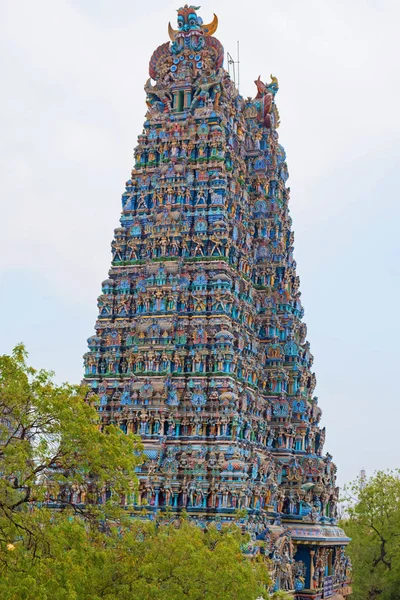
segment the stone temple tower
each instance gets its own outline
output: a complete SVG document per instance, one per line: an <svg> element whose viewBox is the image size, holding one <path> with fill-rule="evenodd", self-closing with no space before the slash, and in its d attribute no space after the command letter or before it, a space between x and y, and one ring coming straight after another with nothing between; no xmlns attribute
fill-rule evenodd
<svg viewBox="0 0 400 600"><path fill-rule="evenodd" d="M237 522L253 536L247 552L257 552L262 539L270 556L275 589L291 590L299 598L348 597L350 564L343 551L348 539L336 523L338 493L332 456L323 453L325 430L320 428L321 411L314 393L316 383L301 302L293 250L292 224L288 209L289 193L285 152L278 139L279 115L275 100L279 88L276 76L266 83L257 77L255 98L243 99L223 67L224 53L221 43L213 36L218 24L217 16L206 26L193 6L186 5L178 11L177 30L169 26L170 41L158 47L151 58L145 87L147 107L144 126L134 153L135 163L122 197L122 214L112 242L112 265L98 301L99 315L85 360L85 381L100 398L103 423L115 422L125 431L142 435L147 461L138 472L139 490L125 501L132 514L150 518L168 508L174 515L184 510L203 527L208 521Z"/></svg>

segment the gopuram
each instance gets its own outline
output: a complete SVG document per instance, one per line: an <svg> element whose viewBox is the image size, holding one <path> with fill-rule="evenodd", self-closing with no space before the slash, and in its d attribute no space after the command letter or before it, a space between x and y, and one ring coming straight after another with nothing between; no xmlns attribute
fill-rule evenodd
<svg viewBox="0 0 400 600"><path fill-rule="evenodd" d="M177 514L184 510L203 528L211 520L221 525L236 522L253 537L245 552L265 552L270 559L275 590L290 590L297 599L343 598L349 595L350 564L343 551L349 540L336 524L338 493L335 467L329 454L323 454L325 428L320 427L321 411L314 393L316 381L301 301L293 249L294 236L288 208L289 192L285 151L278 141L279 114L275 101L279 82L274 76L266 84L258 76L254 98L242 98L223 66L224 49L215 36L217 17L205 26L195 7L186 5L178 11L177 30L169 26L170 41L158 47L151 58L145 87L147 108L143 132L134 153L135 163L122 198L122 215L112 243L112 265L98 301L99 315L85 360L85 382L99 397L103 423L116 423L125 431L141 435L147 460L138 471L139 489L124 501L133 515Z"/></svg>

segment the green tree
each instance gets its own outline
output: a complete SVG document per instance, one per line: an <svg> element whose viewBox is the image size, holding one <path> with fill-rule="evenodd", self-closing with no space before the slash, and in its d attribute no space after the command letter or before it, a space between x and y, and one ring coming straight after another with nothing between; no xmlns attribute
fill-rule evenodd
<svg viewBox="0 0 400 600"><path fill-rule="evenodd" d="M399 472L385 472L379 471L363 485L358 480L346 489L350 505L348 512L348 517L342 522L346 532L352 539L348 549L353 565L353 600L400 600L400 477Z"/></svg>
<svg viewBox="0 0 400 600"><path fill-rule="evenodd" d="M17 543L39 553L38 544L45 542L44 528L37 508L43 504L56 503L59 509L70 507L75 511L80 512L85 519L98 519L106 509L98 506L98 495L106 487L114 492L107 505L107 510L118 504L120 496L130 492L135 481L135 468L141 459L139 438L124 434L118 427L112 426L101 432L98 415L94 406L96 396L91 404L85 401L88 390L80 386L56 385L52 378L52 374L43 370L38 371L27 365L27 355L23 344L14 349L12 356L0 355L0 552ZM82 508L82 503L74 502L74 490L84 497L86 507Z"/></svg>
<svg viewBox="0 0 400 600"><path fill-rule="evenodd" d="M35 370L27 365L25 348L19 345L10 356L0 356L0 599L5 600L149 600L254 600L258 597L269 598L267 591L270 580L267 562L263 556L250 558L240 551L250 538L234 526L219 531L214 524L204 531L185 518L174 520L165 512L160 518L169 523L148 520L145 509L133 519L120 505L121 495L129 494L135 481L135 468L141 460L141 447L138 439L113 426L101 431L97 410L86 401L88 391L78 386L55 385L49 372ZM104 488L112 489L113 493L106 504L98 505L98 495ZM85 500L79 503L70 492L85 487Z"/></svg>
<svg viewBox="0 0 400 600"><path fill-rule="evenodd" d="M258 597L269 598L265 588L270 582L266 561L260 556L254 559L244 556L241 551L241 545L248 539L235 527L218 531L214 525L204 532L197 526L186 520L165 525L134 519L128 519L105 532L88 526L76 517L68 518L66 513L59 513L50 518L46 527L49 545L49 550L33 561L21 545L16 544L13 550L9 552L8 568L2 571L0 581L0 597L4 600L130 600L137 598L144 600L254 600Z"/></svg>

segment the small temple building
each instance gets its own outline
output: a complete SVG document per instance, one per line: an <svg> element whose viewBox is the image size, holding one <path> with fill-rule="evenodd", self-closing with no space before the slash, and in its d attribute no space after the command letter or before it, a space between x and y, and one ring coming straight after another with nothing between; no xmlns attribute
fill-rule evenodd
<svg viewBox="0 0 400 600"><path fill-rule="evenodd" d="M284 148L279 144L278 79L256 80L254 98L243 98L223 67L224 49L214 36L218 23L217 16L205 26L195 7L186 5L178 11L177 30L169 26L169 41L158 47L151 58L145 87L147 107L144 126L134 153L134 165L122 197L122 214L112 242L112 265L98 301L99 314L85 359L85 382L100 398L101 420L142 436L147 461L138 469L139 489L124 501L133 515L186 514L204 528L211 520L221 526L234 522L251 534L251 543L243 550L248 553L265 552L270 559L274 590L289 590L297 600L348 597L351 566L344 549L349 540L337 524L336 468L329 453L324 453L325 429L320 426L321 410L314 394L316 383L293 253L294 236L289 211L288 172Z"/></svg>

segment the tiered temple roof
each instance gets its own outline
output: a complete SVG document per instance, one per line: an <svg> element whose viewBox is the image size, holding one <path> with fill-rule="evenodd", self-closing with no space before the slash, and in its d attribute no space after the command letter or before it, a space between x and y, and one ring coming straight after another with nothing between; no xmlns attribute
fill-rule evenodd
<svg viewBox="0 0 400 600"><path fill-rule="evenodd" d="M218 18L204 26L195 8L187 5L178 11L178 30L169 27L170 41L158 47L150 60L146 120L135 151L135 164L122 197L122 215L112 243L112 266L98 301L99 315L85 360L85 382L100 396L102 421L118 423L123 430L141 435L147 460L138 473L140 489L125 501L135 515L141 508L150 517L167 509L177 515L183 509L203 527L210 519L222 523L238 522L251 533L253 541L247 552L255 552L263 539L272 562L275 589L295 590L299 599L329 597L329 588L348 596L349 562L343 551L348 539L336 525L338 492L335 467L329 454L324 454L325 428L320 427L321 411L314 393L316 381L301 301L293 249L294 238L288 206L289 194L286 155L278 139L279 115L275 100L279 87L275 76L267 84L257 77L255 98L243 99L223 67L224 49L214 36Z"/></svg>

